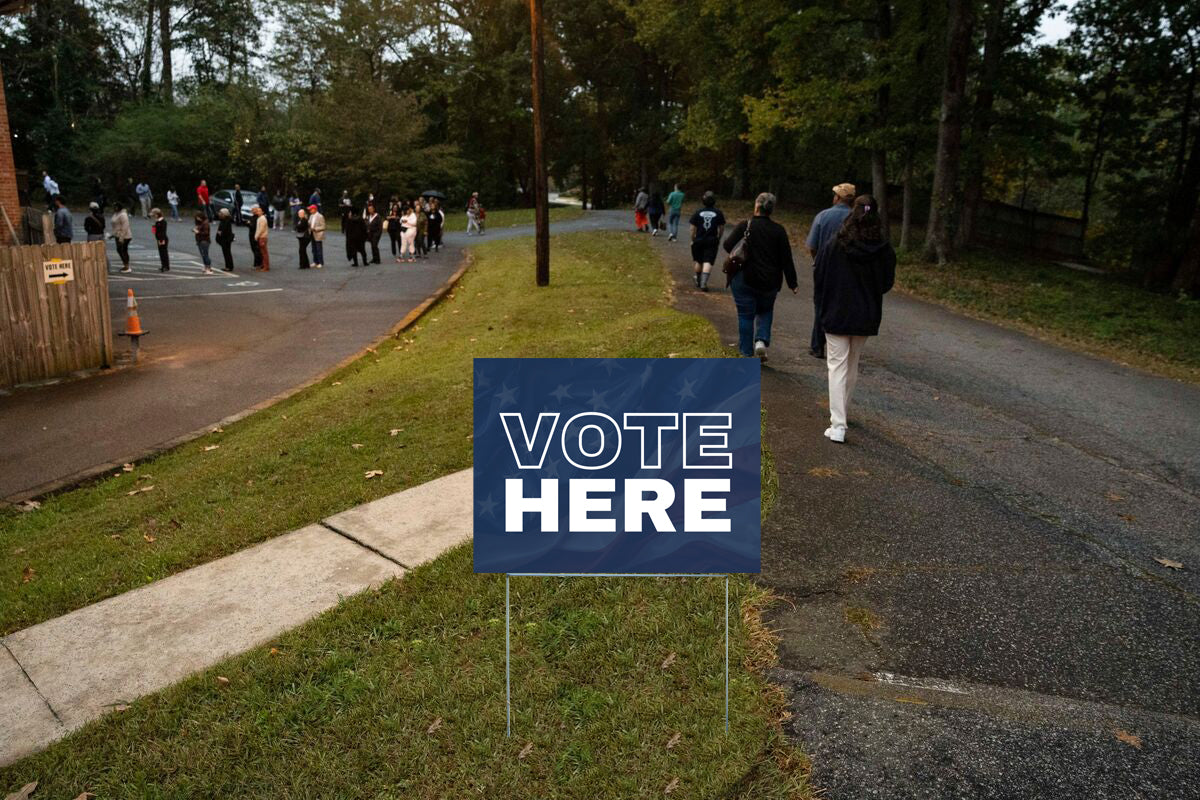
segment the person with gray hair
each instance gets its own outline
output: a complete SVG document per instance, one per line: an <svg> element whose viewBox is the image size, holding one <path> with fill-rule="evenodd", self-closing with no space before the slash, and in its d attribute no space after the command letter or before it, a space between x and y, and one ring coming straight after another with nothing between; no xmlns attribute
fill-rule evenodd
<svg viewBox="0 0 1200 800"><path fill-rule="evenodd" d="M737 225L725 240L724 249L727 253L744 240L742 267L730 275L730 286L738 316L739 350L743 356L756 356L765 361L770 343L775 301L785 279L793 294L797 293L798 283L789 238L783 226L770 219L777 201L773 194L765 192L756 197L753 217Z"/></svg>

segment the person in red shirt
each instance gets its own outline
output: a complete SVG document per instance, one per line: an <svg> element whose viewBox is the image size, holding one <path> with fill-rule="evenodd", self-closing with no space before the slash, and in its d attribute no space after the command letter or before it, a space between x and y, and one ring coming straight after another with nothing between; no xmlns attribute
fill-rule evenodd
<svg viewBox="0 0 1200 800"><path fill-rule="evenodd" d="M209 189L205 180L201 180L199 185L196 190L197 197L200 208L205 214L209 221L213 220Z"/></svg>

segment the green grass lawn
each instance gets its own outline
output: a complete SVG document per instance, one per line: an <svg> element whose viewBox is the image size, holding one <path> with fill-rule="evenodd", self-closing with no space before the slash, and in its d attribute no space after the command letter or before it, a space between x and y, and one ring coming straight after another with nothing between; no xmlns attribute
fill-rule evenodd
<svg viewBox="0 0 1200 800"><path fill-rule="evenodd" d="M667 306L667 283L661 262L636 235L596 233L555 237L552 287L533 292L532 239L487 243L476 249L477 264L452 295L430 312L415 328L324 381L238 423L89 486L48 497L35 512L0 511L0 633L8 633L233 552L350 507L471 465L471 359L475 356L543 357L725 355L714 330L703 319L678 313ZM365 471L383 469L384 475L365 481Z"/></svg>
<svg viewBox="0 0 1200 800"><path fill-rule="evenodd" d="M773 659L775 645L758 621L765 595L747 579L731 580L730 733L724 733L724 582L719 579L512 579L512 660L513 736L505 738L504 577L473 575L469 544L378 589L357 595L306 625L91 724L46 751L0 771L0 793L38 779L37 797L74 797L86 790L104 798L268 798L291 797L361 798L536 797L609 798L680 797L807 798L807 763L781 734L782 694L765 683L760 668Z"/></svg>
<svg viewBox="0 0 1200 800"><path fill-rule="evenodd" d="M1056 264L997 253L976 252L942 269L910 255L903 257L897 273L897 287L912 294L977 316L1007 324L1062 344L1174 378L1200 382L1200 302L1151 292L1108 276L1075 271Z"/></svg>
<svg viewBox="0 0 1200 800"><path fill-rule="evenodd" d="M486 209L485 229L497 229L525 225L532 225L536 222L534 208L519 208L515 209ZM576 206L552 206L549 210L549 218L552 223L569 221L582 217L584 213L583 208ZM446 230L450 232L461 232L467 229L467 216L460 208L446 212Z"/></svg>

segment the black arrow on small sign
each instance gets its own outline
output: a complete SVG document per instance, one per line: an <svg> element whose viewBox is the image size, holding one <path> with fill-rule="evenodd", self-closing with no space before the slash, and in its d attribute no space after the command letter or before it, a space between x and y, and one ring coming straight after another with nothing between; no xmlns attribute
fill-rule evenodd
<svg viewBox="0 0 1200 800"><path fill-rule="evenodd" d="M51 278L65 278L68 273L64 272L59 273L52 273L48 276Z"/></svg>

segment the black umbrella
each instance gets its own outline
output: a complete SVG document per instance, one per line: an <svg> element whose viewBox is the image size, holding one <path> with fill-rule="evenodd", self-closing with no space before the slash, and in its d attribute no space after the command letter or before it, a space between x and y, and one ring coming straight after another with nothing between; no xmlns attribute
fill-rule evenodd
<svg viewBox="0 0 1200 800"><path fill-rule="evenodd" d="M446 196L439 191L435 190L428 190L422 193L421 197L426 198L435 198L441 200L445 200Z"/></svg>

